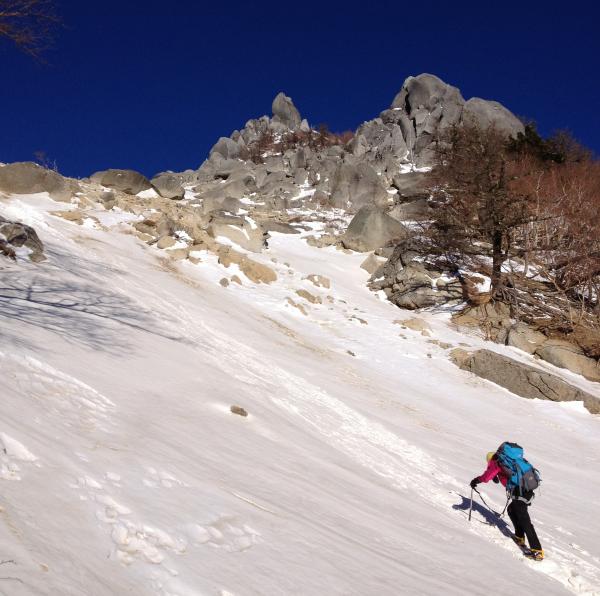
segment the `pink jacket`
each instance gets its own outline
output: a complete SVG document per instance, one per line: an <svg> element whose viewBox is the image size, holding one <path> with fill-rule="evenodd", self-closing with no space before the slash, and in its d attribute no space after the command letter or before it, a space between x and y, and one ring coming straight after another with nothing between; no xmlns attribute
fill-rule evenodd
<svg viewBox="0 0 600 596"><path fill-rule="evenodd" d="M480 482L486 483L493 479L498 474L499 479L503 486L506 486L507 482L507 478L502 471L502 470L498 463L495 459L491 459L489 462L485 471L479 478Z"/></svg>

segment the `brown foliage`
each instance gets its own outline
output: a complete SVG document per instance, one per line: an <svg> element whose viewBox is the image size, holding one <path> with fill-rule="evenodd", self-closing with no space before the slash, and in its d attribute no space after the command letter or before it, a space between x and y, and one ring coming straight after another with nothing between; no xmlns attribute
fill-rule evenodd
<svg viewBox="0 0 600 596"><path fill-rule="evenodd" d="M0 0L0 36L10 39L18 48L36 59L41 61L41 54L48 48L52 41L52 30L61 21L55 12L52 0Z"/></svg>
<svg viewBox="0 0 600 596"><path fill-rule="evenodd" d="M458 127L448 131L438 143L434 193L439 202L436 219L429 229L429 236L448 261L468 261L471 255L492 256L492 276L493 296L511 302L515 316L535 325L549 335L567 336L580 345L589 356L599 357L600 350L600 163L568 135L556 135L550 139L533 142L529 139L519 145L508 141L492 128L484 130L473 127ZM506 261L517 266L515 271L501 274L502 266Z"/></svg>
<svg viewBox="0 0 600 596"><path fill-rule="evenodd" d="M329 131L326 125L321 124L318 130L300 131L289 131L276 138L272 131L268 130L262 133L262 135L248 146L250 159L256 163L262 163L264 153L282 154L291 149L293 150L302 147L308 147L316 151L322 150L327 147L336 145L345 146L355 135L350 131L346 131L342 133L333 133Z"/></svg>

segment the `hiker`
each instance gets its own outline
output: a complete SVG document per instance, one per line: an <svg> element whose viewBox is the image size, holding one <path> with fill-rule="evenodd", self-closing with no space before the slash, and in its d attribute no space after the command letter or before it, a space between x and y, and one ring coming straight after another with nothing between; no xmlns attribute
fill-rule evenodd
<svg viewBox="0 0 600 596"><path fill-rule="evenodd" d="M522 448L512 443L503 443L496 452L489 452L486 457L488 464L484 473L471 481L470 485L472 489L476 490L476 486L480 483L486 483L492 480L496 483L501 483L507 490L508 497L511 501L507 509L508 514L513 524L515 531L513 539L522 549L526 548L525 539L526 535L529 545L529 552L524 553L537 561L543 560L544 553L534 527L529 516L528 508L534 496L533 490L526 487L539 486L539 474L522 456ZM517 457L529 467L530 473L520 470L513 473L515 467L502 465L507 463L504 454L505 445L509 453L518 453ZM530 474L533 474L534 480L530 481Z"/></svg>

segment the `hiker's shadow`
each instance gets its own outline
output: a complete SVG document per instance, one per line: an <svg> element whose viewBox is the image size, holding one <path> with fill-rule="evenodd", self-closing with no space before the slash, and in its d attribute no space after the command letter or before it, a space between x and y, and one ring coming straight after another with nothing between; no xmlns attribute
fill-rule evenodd
<svg viewBox="0 0 600 596"><path fill-rule="evenodd" d="M484 521L477 518L473 518L480 522L492 526L496 526L503 535L507 537L511 537L512 533L509 526L500 515L490 510L477 502L473 500L472 505L472 510L473 514L477 514L482 517ZM471 499L458 493L454 493L462 499L461 503L453 504L452 508L459 511L468 512L471 507Z"/></svg>

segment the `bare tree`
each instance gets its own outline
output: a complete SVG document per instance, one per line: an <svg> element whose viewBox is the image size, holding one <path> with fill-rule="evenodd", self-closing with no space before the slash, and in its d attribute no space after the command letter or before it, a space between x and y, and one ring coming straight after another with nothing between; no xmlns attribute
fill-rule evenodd
<svg viewBox="0 0 600 596"><path fill-rule="evenodd" d="M447 251L461 254L482 253L486 244L491 247L492 267L491 278L492 296L500 294L503 285L502 266L508 257L512 247L514 230L531 219L530 205L527 194L521 192L512 182L522 174L518 170L519 163L511 158L505 134L493 127L485 128L474 125L452 127L438 140L436 149L437 163L434 169L434 192L440 204L435 222L431 229L437 245Z"/></svg>
<svg viewBox="0 0 600 596"><path fill-rule="evenodd" d="M37 60L41 60L42 53L51 45L53 30L60 22L60 18L56 14L52 0L0 0L0 37L4 37L14 42L17 47Z"/></svg>

